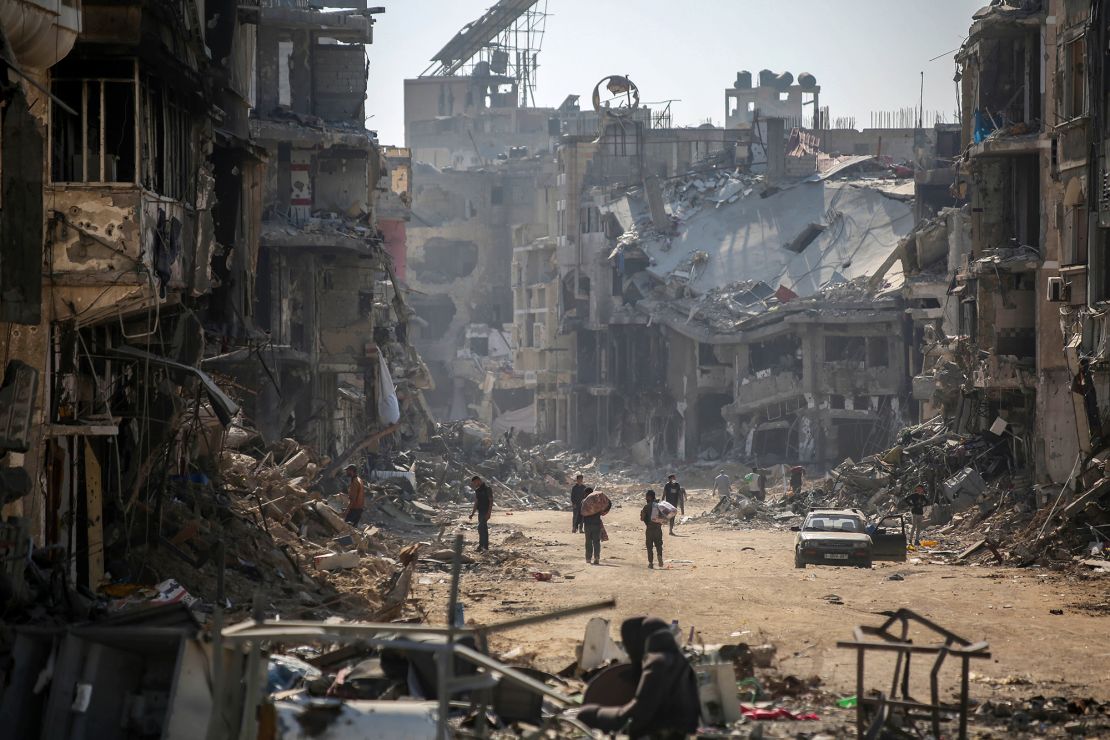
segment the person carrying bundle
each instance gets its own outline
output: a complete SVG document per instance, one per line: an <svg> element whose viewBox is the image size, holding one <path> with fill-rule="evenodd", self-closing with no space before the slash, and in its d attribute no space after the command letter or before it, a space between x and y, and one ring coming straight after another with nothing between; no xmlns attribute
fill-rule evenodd
<svg viewBox="0 0 1110 740"><path fill-rule="evenodd" d="M591 488L586 488L586 494L581 505L582 522L586 541L586 563L599 564L602 539L607 539L601 518L611 510L611 503L608 497L600 492L596 492Z"/></svg>
<svg viewBox="0 0 1110 740"><path fill-rule="evenodd" d="M673 519L677 512L676 508L668 502L657 502L655 490L649 490L645 492L646 504L641 511L641 519L645 525L645 540L650 570L654 568L653 554L657 554L660 567L664 564L662 549L662 525Z"/></svg>

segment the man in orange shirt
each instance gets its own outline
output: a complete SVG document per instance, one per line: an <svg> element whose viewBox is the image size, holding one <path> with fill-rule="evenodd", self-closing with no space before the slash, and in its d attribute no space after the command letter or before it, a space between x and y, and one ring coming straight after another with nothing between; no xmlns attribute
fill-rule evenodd
<svg viewBox="0 0 1110 740"><path fill-rule="evenodd" d="M349 478L348 493L349 501L343 520L352 526L358 526L364 510L365 500L365 492L364 485L357 473L357 467L352 464L346 467L346 472Z"/></svg>

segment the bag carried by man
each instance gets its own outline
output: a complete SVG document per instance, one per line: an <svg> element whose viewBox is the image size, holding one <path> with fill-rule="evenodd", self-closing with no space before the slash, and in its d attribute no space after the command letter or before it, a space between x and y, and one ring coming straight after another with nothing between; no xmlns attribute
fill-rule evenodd
<svg viewBox="0 0 1110 740"><path fill-rule="evenodd" d="M595 515L603 512L611 506L610 499L603 493L596 491L586 496L582 503L580 509L582 516L586 517Z"/></svg>
<svg viewBox="0 0 1110 740"><path fill-rule="evenodd" d="M674 505L664 501L660 501L652 503L651 520L657 524L665 524L676 516L678 510Z"/></svg>

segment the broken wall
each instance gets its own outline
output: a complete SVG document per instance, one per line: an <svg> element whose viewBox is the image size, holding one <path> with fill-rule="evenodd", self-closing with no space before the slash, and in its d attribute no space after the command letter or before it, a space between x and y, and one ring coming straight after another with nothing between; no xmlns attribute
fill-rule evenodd
<svg viewBox="0 0 1110 740"><path fill-rule="evenodd" d="M417 348L442 381L453 377L451 366L458 353L465 349L465 327L481 323L509 334L514 317L512 284L513 230L516 225L536 222L538 177L547 165L544 161L534 159L505 163L494 170L442 172L426 166L415 168L413 184L413 220L407 230L407 283L419 295L411 303L424 324L414 337ZM454 382L444 382L429 399L443 413L448 413Z"/></svg>
<svg viewBox="0 0 1110 740"><path fill-rule="evenodd" d="M853 129L826 129L816 132L820 138L822 152L837 155L868 155L890 157L896 162L912 162L916 161L915 148L919 137L924 136L926 140L933 139L930 145L935 147L935 131L931 129L895 128L887 129L871 128L857 131Z"/></svg>
<svg viewBox="0 0 1110 740"><path fill-rule="evenodd" d="M440 168L450 167L460 169L490 166L504 158L552 151L552 138L559 135L558 111L551 108L520 107L517 86L512 77L430 76L405 80L405 142L412 149L414 160Z"/></svg>

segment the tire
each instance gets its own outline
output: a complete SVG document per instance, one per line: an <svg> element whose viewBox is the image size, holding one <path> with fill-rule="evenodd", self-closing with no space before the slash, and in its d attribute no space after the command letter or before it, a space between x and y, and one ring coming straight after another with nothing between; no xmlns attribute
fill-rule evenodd
<svg viewBox="0 0 1110 740"><path fill-rule="evenodd" d="M805 561L796 552L794 562L794 567L800 569L805 569L806 565Z"/></svg>

